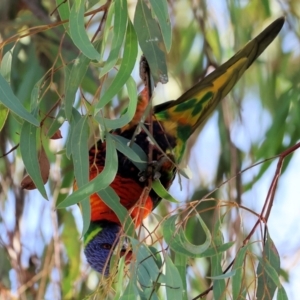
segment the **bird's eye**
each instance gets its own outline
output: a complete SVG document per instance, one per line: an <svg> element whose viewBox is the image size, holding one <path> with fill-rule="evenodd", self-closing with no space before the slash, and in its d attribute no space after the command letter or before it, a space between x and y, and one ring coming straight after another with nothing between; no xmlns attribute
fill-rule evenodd
<svg viewBox="0 0 300 300"><path fill-rule="evenodd" d="M103 243L102 245L101 243L101 248L104 249L110 250L112 247L112 245L108 243Z"/></svg>

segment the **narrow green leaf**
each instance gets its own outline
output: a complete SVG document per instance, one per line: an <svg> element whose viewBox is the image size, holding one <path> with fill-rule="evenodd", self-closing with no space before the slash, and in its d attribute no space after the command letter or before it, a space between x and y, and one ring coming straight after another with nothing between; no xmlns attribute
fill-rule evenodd
<svg viewBox="0 0 300 300"><path fill-rule="evenodd" d="M127 0L118 0L120 1L115 1L114 5L115 11L114 19L113 34L112 44L110 53L104 66L101 70L99 77L101 78L102 77L114 67L119 57L120 50L123 43L126 31L128 15L127 6Z"/></svg>
<svg viewBox="0 0 300 300"><path fill-rule="evenodd" d="M136 258L136 262L134 265L134 271L133 269L134 274L137 274L137 280L141 288L140 295L142 299L158 299L156 292L162 282L166 282L166 278L164 274L161 273L159 267L158 269L157 261L151 250L145 245L134 238L130 238L133 251L134 255Z"/></svg>
<svg viewBox="0 0 300 300"><path fill-rule="evenodd" d="M134 20L134 27L137 34L140 46L149 64L151 71L153 77L155 82L168 83L168 78L166 60L164 50L162 50L163 46L163 41L160 29L155 19L153 19L151 12L144 0L138 0L135 13Z"/></svg>
<svg viewBox="0 0 300 300"><path fill-rule="evenodd" d="M219 275L213 276L207 276L207 278L210 278L214 280L227 279L235 275L236 274L236 270L232 270L232 271Z"/></svg>
<svg viewBox="0 0 300 300"><path fill-rule="evenodd" d="M68 1L60 0L56 0L56 6L61 20L68 20L70 15L70 10L69 3Z"/></svg>
<svg viewBox="0 0 300 300"><path fill-rule="evenodd" d="M123 285L124 281L123 279L124 275L124 273L119 271L118 270L117 275L115 282L115 287L114 300L119 300L124 287ZM112 255L110 262L110 267L108 268L112 271L116 264L118 264L117 269L120 270L124 270L125 264L125 257L123 256L119 258L115 257L117 256Z"/></svg>
<svg viewBox="0 0 300 300"><path fill-rule="evenodd" d="M176 221L179 215L172 216L164 222L163 221L162 227L163 235L166 242L174 251L188 256L195 257L201 257L201 255L209 246L211 242L211 236L209 231L205 224L199 215L197 216L200 223L203 229L206 234L206 241L201 245L193 245L188 241L182 228L176 228Z"/></svg>
<svg viewBox="0 0 300 300"><path fill-rule="evenodd" d="M282 287L284 286L282 286L278 288L277 296L277 300L288 300L288 297L284 288Z"/></svg>
<svg viewBox="0 0 300 300"><path fill-rule="evenodd" d="M6 107L1 103L0 104L0 132L1 132L4 126L7 119L9 113L9 109Z"/></svg>
<svg viewBox="0 0 300 300"><path fill-rule="evenodd" d="M149 274L147 271L148 271L142 264L140 267L139 265L138 271L137 269L139 283L143 288L143 294L145 294L145 289L146 291L147 287L151 287L153 289L150 275Z"/></svg>
<svg viewBox="0 0 300 300"><path fill-rule="evenodd" d="M65 210L61 215L61 218L64 225L63 228L62 233L60 237L62 242L63 242L64 248L67 254L68 260L68 264L66 264L62 270L63 274L65 280L61 281L63 296L68 299L72 298L73 288L72 290L73 283L80 274L80 254L81 250L78 246L79 236L73 213L70 211Z"/></svg>
<svg viewBox="0 0 300 300"><path fill-rule="evenodd" d="M111 2L107 13L107 17L105 23L105 25L102 36L102 43L100 51L100 54L102 58L106 56L105 55L107 51L107 45L110 44L110 38L112 35L113 26L112 21L114 19L115 11L115 3L113 2Z"/></svg>
<svg viewBox="0 0 300 300"><path fill-rule="evenodd" d="M218 246L212 245L201 254L201 257L212 257L212 256L220 254L226 251L232 247L235 243L236 242L229 242Z"/></svg>
<svg viewBox="0 0 300 300"><path fill-rule="evenodd" d="M239 298L241 294L243 281L244 269L243 269L247 251L250 244L249 242L247 245L239 249L234 262L232 270L236 271L235 272L232 279L232 285L233 299L239 299Z"/></svg>
<svg viewBox="0 0 300 300"><path fill-rule="evenodd" d="M64 208L75 204L80 202L84 199L99 191L104 189L109 186L109 185L114 179L117 172L118 166L118 161L116 149L114 143L109 134L108 134L106 138L106 154L105 165L103 171L99 175L89 182L73 193L60 203L58 204L57 208Z"/></svg>
<svg viewBox="0 0 300 300"><path fill-rule="evenodd" d="M8 83L10 84L11 76L11 70L12 56L14 47L12 50L6 52L1 61L0 69L0 73L7 82Z"/></svg>
<svg viewBox="0 0 300 300"><path fill-rule="evenodd" d="M35 50L31 48L31 50L27 52L27 58L24 66L24 70L22 67L22 72L17 76L17 79L20 75L22 79L18 81L15 92L15 96L19 99L21 103L27 104L32 92L32 86L43 77L45 71L42 67L38 59L36 59L37 54ZM34 110L31 106L29 107L26 106L26 110L27 109L31 112Z"/></svg>
<svg viewBox="0 0 300 300"><path fill-rule="evenodd" d="M8 253L7 249L4 248L6 247L0 247L0 256L1 274L1 279L2 283L6 284L10 282L9 275L9 273L13 267L10 255Z"/></svg>
<svg viewBox="0 0 300 300"><path fill-rule="evenodd" d="M264 12L264 14L266 17L267 18L268 18L272 16L272 11L270 7L271 4L270 1L266 0L263 0L261 1Z"/></svg>
<svg viewBox="0 0 300 300"><path fill-rule="evenodd" d="M90 61L90 59L85 56L86 55L80 54L75 60L70 72L69 73L67 68L66 71L66 78L65 95L64 99L65 109L66 118L70 121L71 121L72 111L72 109L79 86L81 83L87 71Z"/></svg>
<svg viewBox="0 0 300 300"><path fill-rule="evenodd" d="M19 100L14 94L10 86L6 80L4 79L2 75L0 75L0 102L2 102L7 108L20 117L25 120L34 125L38 127L40 125L38 120L31 114L27 111Z"/></svg>
<svg viewBox="0 0 300 300"><path fill-rule="evenodd" d="M142 276L143 274L145 280L145 274L146 272L148 277L149 275L149 282L144 281L146 287L148 284L152 285L159 280L160 275L160 271L157 266L153 257L153 255L146 245L140 243L135 245L137 248L137 254L136 256L139 270L138 271L138 277L140 282L142 282Z"/></svg>
<svg viewBox="0 0 300 300"><path fill-rule="evenodd" d="M73 4L71 9L69 23L70 31L70 35L74 43L78 48L86 57L90 59L99 61L101 58L99 52L96 50L88 37L85 27L84 20L84 15L85 1L78 1Z"/></svg>
<svg viewBox="0 0 300 300"><path fill-rule="evenodd" d="M65 119L65 113L63 108L60 108L60 109L53 121L48 130L46 134L47 136L47 137L51 138L57 131L62 125L64 123Z"/></svg>
<svg viewBox="0 0 300 300"><path fill-rule="evenodd" d="M123 295L120 298L120 300L127 300L138 299L138 295L139 295L137 286L136 285L136 281L134 280L129 280L129 283L126 288Z"/></svg>
<svg viewBox="0 0 300 300"><path fill-rule="evenodd" d="M85 184L89 181L89 153L88 144L89 132L89 128L86 116L83 116L77 123L74 128L74 130L71 139L72 156L73 160L74 170L75 177L79 188Z"/></svg>
<svg viewBox="0 0 300 300"><path fill-rule="evenodd" d="M25 122L22 127L20 138L20 149L22 157L26 170L33 181L36 187L45 199L48 199L47 195L41 175L39 162L38 158L37 141L37 127L36 127L29 123Z"/></svg>
<svg viewBox="0 0 300 300"><path fill-rule="evenodd" d="M263 257L259 258L259 263L257 269L257 273L258 279L256 295L259 300L261 296L265 299L273 299L276 288L281 286L279 279L280 265L280 259L276 248L268 232L267 233L267 237L263 252Z"/></svg>
<svg viewBox="0 0 300 300"><path fill-rule="evenodd" d="M12 51L7 51L3 57L1 63L0 69L0 73L7 82L10 83L11 66L12 58ZM4 126L9 113L9 109L1 103L0 104L0 131L2 130Z"/></svg>
<svg viewBox="0 0 300 300"><path fill-rule="evenodd" d="M154 191L155 191L157 195L161 197L161 198L173 203L179 203L179 201L174 198L164 187L159 180L156 180L152 182L152 187Z"/></svg>
<svg viewBox="0 0 300 300"><path fill-rule="evenodd" d="M182 297L183 291L183 285L181 279L181 277L176 267L173 263L170 257L167 254L164 256L165 260L165 264L166 280L167 278L166 285L166 291L167 299L176 299L180 300L184 298Z"/></svg>
<svg viewBox="0 0 300 300"><path fill-rule="evenodd" d="M118 150L127 155L134 161L143 163L147 162L147 156L144 151L139 145L135 143L130 140L118 135L112 135L112 137L115 141L119 143L120 145L118 145L119 149ZM128 151L128 154L126 150L125 150L126 148L127 147L132 150L136 153L134 154L130 151ZM130 148L129 146L130 144Z"/></svg>
<svg viewBox="0 0 300 300"><path fill-rule="evenodd" d="M175 253L175 257L174 262L177 269L181 278L182 286L183 290L182 292L182 296L183 300L187 300L188 299L187 294L187 278L186 274L187 270L187 256L184 255L180 253Z"/></svg>
<svg viewBox="0 0 300 300"><path fill-rule="evenodd" d="M98 195L103 201L106 205L112 209L117 216L124 229L125 233L131 236L134 234L134 225L131 218L128 213L127 209L123 206L121 205L119 196L116 193L110 186L109 186L104 189L97 192Z"/></svg>
<svg viewBox="0 0 300 300"><path fill-rule="evenodd" d="M159 251L153 246L148 246L149 251L151 252L152 256L155 261L155 263L160 271L161 267L162 269L163 264L162 257L161 259L160 251Z"/></svg>
<svg viewBox="0 0 300 300"><path fill-rule="evenodd" d="M144 169L147 165L147 157L143 150L137 145L138 144L132 143L129 147L130 142L131 141L121 136L115 135L111 135L111 138L115 141L117 150L122 153L127 157L133 162L140 163L138 164L142 166L145 167L140 169ZM136 151L137 149L141 151Z"/></svg>
<svg viewBox="0 0 300 300"><path fill-rule="evenodd" d="M170 19L168 12L168 4L166 0L150 0L151 6L157 18L164 42L167 52L169 52L171 48L172 40L172 31Z"/></svg>
<svg viewBox="0 0 300 300"><path fill-rule="evenodd" d="M80 121L81 117L80 113L74 108L72 108L71 113L72 111L72 116L70 124L70 129L69 131L67 140L66 145L66 155L69 160L72 154L72 139L73 133L75 129L76 124Z"/></svg>
<svg viewBox="0 0 300 300"><path fill-rule="evenodd" d="M225 279L215 279L217 280L213 280L213 291L214 299L226 299L225 296L227 295L225 294L226 288ZM222 272L222 262L221 255L217 255L212 257L211 258L211 265L212 274L213 274L212 278L216 277L221 276Z"/></svg>
<svg viewBox="0 0 300 300"><path fill-rule="evenodd" d="M124 51L122 62L119 70L116 76L111 84L100 100L97 104L95 110L95 114L109 102L120 90L123 86L128 80L133 69L135 64L138 52L137 43L137 38L132 24L129 19L128 21Z"/></svg>
<svg viewBox="0 0 300 300"><path fill-rule="evenodd" d="M212 242L212 248L221 246L223 243L223 237L221 229L222 221L224 216L223 214L223 217L219 218L217 222L215 224L212 237L213 237ZM213 280L213 294L215 299L225 299L226 293L226 284L224 279L216 279L218 280ZM211 257L211 276L214 277L221 276L223 272L222 267L222 253L221 253Z"/></svg>
<svg viewBox="0 0 300 300"><path fill-rule="evenodd" d="M61 20L69 20L70 16L70 6L69 1L60 0L56 0L56 6ZM68 23L64 23L63 25L66 31L69 32L69 25Z"/></svg>
<svg viewBox="0 0 300 300"><path fill-rule="evenodd" d="M71 143L72 157L73 159L74 173L78 187L79 188L83 186L88 183L89 179L89 151L88 147L89 129L88 123L87 116L83 116L76 124L73 131L72 129ZM82 234L84 235L89 228L90 220L90 203L88 197L81 201L81 210L83 218L83 227Z"/></svg>
<svg viewBox="0 0 300 300"><path fill-rule="evenodd" d="M117 150L123 154L141 171L145 170L147 166L147 156L141 147L135 143L131 143L131 141L121 136L115 135L111 135L111 137L115 142L115 143Z"/></svg>
<svg viewBox="0 0 300 300"><path fill-rule="evenodd" d="M262 274L262 276L265 276L267 274L270 279L274 282L277 287L280 287L281 285L280 281L279 280L278 274L274 268L266 258L257 257L257 258L262 266L263 269L265 274ZM268 285L265 285L265 289L267 286ZM258 275L260 275L259 273ZM272 297L271 298L272 300Z"/></svg>
<svg viewBox="0 0 300 300"><path fill-rule="evenodd" d="M129 99L128 107L126 113L125 113L118 119L113 120L109 119L103 118L103 122L104 122L106 128L113 129L120 128L129 123L133 118L135 114L138 100L136 84L132 77L130 76L126 83Z"/></svg>
<svg viewBox="0 0 300 300"><path fill-rule="evenodd" d="M196 255L200 255L205 251L208 249L212 239L211 234L208 228L205 223L202 219L200 215L201 214L196 214L196 216L195 216L198 220L206 236L206 238L205 242L201 245L194 245L189 242L186 237L183 230L182 231L180 237L181 241L185 248L187 250L191 253L193 253Z"/></svg>
<svg viewBox="0 0 300 300"><path fill-rule="evenodd" d="M41 85L45 82L45 78L44 76L37 82L36 82L31 92L30 103L30 109L31 111L35 111L39 109L39 98L41 89Z"/></svg>
<svg viewBox="0 0 300 300"><path fill-rule="evenodd" d="M151 287L147 287L147 288L142 291L143 290L139 290L139 294L140 298L138 299L144 299L147 300L145 299L157 300L161 300L158 297L155 287L149 288Z"/></svg>

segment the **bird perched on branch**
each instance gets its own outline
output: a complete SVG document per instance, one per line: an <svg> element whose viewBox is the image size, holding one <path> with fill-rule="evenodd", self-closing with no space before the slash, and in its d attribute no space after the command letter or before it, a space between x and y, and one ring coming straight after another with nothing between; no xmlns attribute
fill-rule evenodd
<svg viewBox="0 0 300 300"><path fill-rule="evenodd" d="M113 131L112 133L133 141L142 148L147 155L151 155L151 175L146 171L142 172L123 154L118 151L118 169L116 177L110 185L118 195L121 203L130 213L136 227L140 225L143 219L154 209L161 199L152 189L141 201L144 188L149 184L146 179L150 176L158 177L165 189L169 188L174 178L176 171L176 167L182 160L187 140L198 127L202 126L221 100L228 94L242 75L275 38L284 24L284 18L279 18L270 25L261 33L247 44L229 60L220 66L176 100L167 102L154 107L152 115L145 120L143 128L138 125L149 100L149 86L145 88L139 96L136 114L132 121L122 128ZM109 275L109 261L113 250L118 240L119 233L122 227L116 215L100 198L96 193L90 197L91 211L91 225L84 237L84 252L88 261L92 268L105 275ZM90 180L103 171L106 153L106 142L98 141L96 145L90 149Z"/></svg>

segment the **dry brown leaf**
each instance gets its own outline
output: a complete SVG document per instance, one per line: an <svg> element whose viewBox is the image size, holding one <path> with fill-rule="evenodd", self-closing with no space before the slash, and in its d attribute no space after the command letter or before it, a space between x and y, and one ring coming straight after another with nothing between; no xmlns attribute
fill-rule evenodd
<svg viewBox="0 0 300 300"><path fill-rule="evenodd" d="M21 188L24 189L31 190L36 189L36 187L34 183L29 175L26 175L21 182Z"/></svg>
<svg viewBox="0 0 300 300"><path fill-rule="evenodd" d="M54 140L59 139L63 138L62 137L61 131L58 129L51 137L50 139Z"/></svg>
<svg viewBox="0 0 300 300"><path fill-rule="evenodd" d="M44 184L48 181L50 169L50 163L43 147L43 145L41 149L39 152L39 165L42 179ZM21 188L24 189L31 190L36 189L36 187L33 181L29 175L26 175L23 179L21 183Z"/></svg>

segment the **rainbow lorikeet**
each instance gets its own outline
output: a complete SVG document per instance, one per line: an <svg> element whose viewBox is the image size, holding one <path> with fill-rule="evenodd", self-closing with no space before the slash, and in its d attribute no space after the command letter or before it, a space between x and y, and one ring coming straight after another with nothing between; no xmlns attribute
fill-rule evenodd
<svg viewBox="0 0 300 300"><path fill-rule="evenodd" d="M167 102L154 107L151 123L147 118L144 125L150 132L141 127L136 131L140 118L148 103L147 86L140 95L136 114L132 121L122 128L114 130L113 134L129 139L134 137L134 141L148 154L151 148L152 159L159 166L160 180L163 186L168 189L173 181L176 171L176 167L182 159L187 140L196 129L203 124L218 104L230 91L245 71L276 37L285 22L283 17L276 20L255 38L248 43L237 53L233 57L223 64L186 92L176 100ZM113 248L118 240L118 234L121 229L121 225L115 213L101 200L97 194L93 194L90 198L91 210L91 225L84 237L84 252L88 261L92 268L105 275L109 275L109 262ZM148 182L142 181L139 169L122 153L118 152L118 170L115 178L111 185L120 198L120 203L131 212L131 216L135 221L135 227L139 226L144 218L152 211L161 199L152 189L143 203L142 210L138 203ZM90 181L104 168L104 164L106 151L105 142L98 141L96 146L90 148ZM152 133L155 144L149 137L149 132Z"/></svg>

